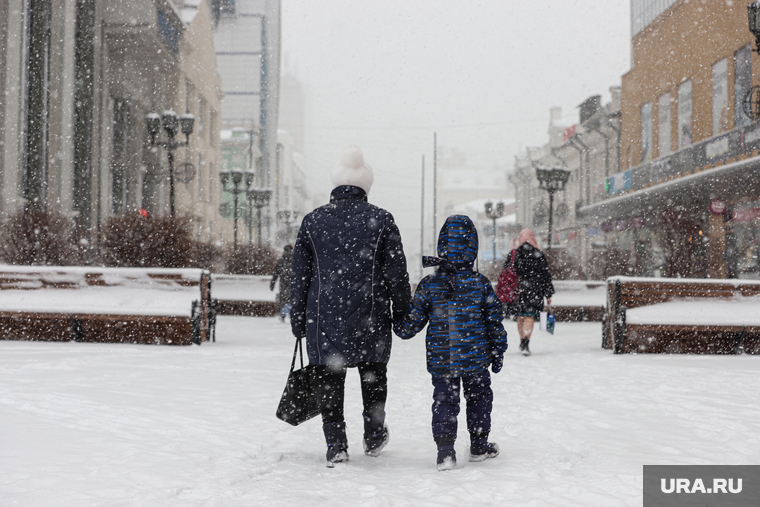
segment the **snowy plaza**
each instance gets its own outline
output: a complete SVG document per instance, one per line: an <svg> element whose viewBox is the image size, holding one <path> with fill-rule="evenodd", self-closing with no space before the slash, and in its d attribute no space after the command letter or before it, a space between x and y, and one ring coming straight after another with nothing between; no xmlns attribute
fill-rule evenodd
<svg viewBox="0 0 760 507"><path fill-rule="evenodd" d="M760 449L760 417L756 382L760 369L759 357L746 355L616 355L602 348L600 323L558 323L555 335L536 330L529 359L517 354L515 323L505 320L510 342L503 371L493 377L494 401L492 440L501 445L501 456L481 463L467 462L468 441L462 412L457 450L460 458L457 470L439 473L435 466L436 449L430 431L431 383L425 368L423 336L405 342L395 337L389 369L388 421L392 441L377 459L365 456L361 449L361 404L357 372L348 371L346 401L350 462L326 469L324 442L318 418L292 428L274 417L286 378L294 345L289 326L274 318L220 317L216 342L184 347L109 344L0 341L0 506L282 506L287 505L374 506L478 506L489 505L582 506L639 506L642 502L642 466L653 464L733 465L756 464Z"/></svg>

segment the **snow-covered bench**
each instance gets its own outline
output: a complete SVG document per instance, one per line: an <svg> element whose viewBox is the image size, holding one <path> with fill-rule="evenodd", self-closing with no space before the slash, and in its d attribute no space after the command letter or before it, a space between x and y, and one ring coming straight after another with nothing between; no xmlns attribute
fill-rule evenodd
<svg viewBox="0 0 760 507"><path fill-rule="evenodd" d="M639 352L692 353L760 353L760 281L736 280L635 278L622 277L611 277L607 281L607 310L603 328L603 348L613 349L616 353Z"/></svg>
<svg viewBox="0 0 760 507"><path fill-rule="evenodd" d="M215 318L211 296L210 274L207 270L194 269L8 266L0 266L0 339L166 344L183 345L213 340Z"/></svg>
<svg viewBox="0 0 760 507"><path fill-rule="evenodd" d="M602 281L585 281L561 280L553 282L555 293L552 297L552 311L555 315L557 321L575 322L584 321L590 321L601 322L603 317L606 295L606 283Z"/></svg>
<svg viewBox="0 0 760 507"><path fill-rule="evenodd" d="M214 297L217 302L217 313L223 315L268 317L276 315L276 292L269 290L271 276L213 274Z"/></svg>

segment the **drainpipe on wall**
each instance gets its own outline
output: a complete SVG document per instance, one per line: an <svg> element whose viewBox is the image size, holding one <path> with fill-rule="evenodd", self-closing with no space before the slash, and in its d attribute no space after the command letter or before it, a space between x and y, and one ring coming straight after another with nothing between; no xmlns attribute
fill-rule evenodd
<svg viewBox="0 0 760 507"><path fill-rule="evenodd" d="M569 145L576 149L579 153L580 162L579 175L579 201L582 201L583 192L584 166L583 160L584 158L584 152L588 153L588 147L584 143L579 140L577 134L568 140ZM587 185L587 193L586 204L588 204L588 196L589 194ZM586 165L588 165L588 155L586 158ZM588 173L588 166L586 169L586 173ZM588 175L586 175L586 179L588 180Z"/></svg>
<svg viewBox="0 0 760 507"><path fill-rule="evenodd" d="M621 133L620 129L615 126L608 116L606 118L607 124L617 135L617 141L616 145L617 151L617 171L619 172L621 169L621 152L620 148L621 138Z"/></svg>
<svg viewBox="0 0 760 507"><path fill-rule="evenodd" d="M594 126L592 129L600 135L605 139L605 177L609 177L609 143L610 139L598 126Z"/></svg>

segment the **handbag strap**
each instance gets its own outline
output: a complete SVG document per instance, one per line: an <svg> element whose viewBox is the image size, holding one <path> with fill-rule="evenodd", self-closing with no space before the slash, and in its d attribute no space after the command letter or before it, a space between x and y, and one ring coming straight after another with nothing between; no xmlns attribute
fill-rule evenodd
<svg viewBox="0 0 760 507"><path fill-rule="evenodd" d="M303 347L301 342L301 338L296 338L296 342L290 369L290 374L295 370L296 354L300 355L300 365L302 370L304 368L303 357Z"/></svg>

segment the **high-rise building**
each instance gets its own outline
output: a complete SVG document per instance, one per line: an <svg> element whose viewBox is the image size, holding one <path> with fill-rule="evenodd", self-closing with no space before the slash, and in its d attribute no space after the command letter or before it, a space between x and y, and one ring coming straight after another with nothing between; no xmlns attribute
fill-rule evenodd
<svg viewBox="0 0 760 507"><path fill-rule="evenodd" d="M256 176L254 185L261 188L273 186L277 162L277 134L280 76L280 0L213 0L216 23L214 38L217 64L222 80L223 99L221 123L224 130L245 130L256 140L257 155L253 161ZM263 212L267 225L265 229L267 236L271 238L272 202ZM223 196L223 200L230 200L229 196Z"/></svg>
<svg viewBox="0 0 760 507"><path fill-rule="evenodd" d="M633 37L640 32L674 4L679 0L631 0L631 36Z"/></svg>

